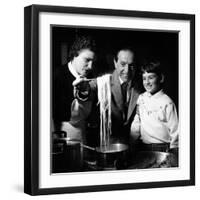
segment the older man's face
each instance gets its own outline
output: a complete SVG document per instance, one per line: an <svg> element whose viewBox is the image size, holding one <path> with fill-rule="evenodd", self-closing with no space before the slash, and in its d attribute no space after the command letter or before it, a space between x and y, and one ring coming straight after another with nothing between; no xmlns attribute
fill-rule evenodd
<svg viewBox="0 0 200 200"><path fill-rule="evenodd" d="M114 61L115 67L117 71L119 76L122 80L124 82L126 82L130 80L134 77L135 72L134 59L134 53L129 50L122 50L118 52L118 57L117 62L115 59Z"/></svg>

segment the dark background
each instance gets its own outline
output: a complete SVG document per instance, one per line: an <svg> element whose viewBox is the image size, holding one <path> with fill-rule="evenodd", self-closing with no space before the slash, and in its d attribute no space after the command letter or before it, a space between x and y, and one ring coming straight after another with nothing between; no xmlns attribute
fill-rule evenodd
<svg viewBox="0 0 200 200"><path fill-rule="evenodd" d="M114 51L118 46L125 45L129 45L135 50L137 67L140 67L145 60L151 58L159 59L161 62L165 76L164 91L171 97L175 103L178 110L178 33L172 32L164 32L140 30L126 29L113 29L103 28L99 29L95 28L78 27L62 27L52 26L52 64L53 74L56 67L61 67L68 62L68 54L70 47L74 41L77 36L84 35L90 35L94 37L96 41L97 45L97 60L94 67L94 73L96 77L100 74L114 70L113 61L113 57Z"/></svg>

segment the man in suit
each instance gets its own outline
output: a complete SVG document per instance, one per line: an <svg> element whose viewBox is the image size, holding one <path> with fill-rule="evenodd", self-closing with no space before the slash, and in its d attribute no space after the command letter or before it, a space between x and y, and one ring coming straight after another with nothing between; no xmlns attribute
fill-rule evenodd
<svg viewBox="0 0 200 200"><path fill-rule="evenodd" d="M136 103L139 95L139 91L137 85L136 75L135 56L134 52L131 48L125 47L118 50L114 59L114 63L115 69L111 76L111 111L112 129L111 142L120 142L129 143L129 138L130 126L132 121L135 114ZM80 104L85 102L88 99L92 99L97 92L97 84L96 80L89 82L89 93L90 91L89 97L86 97L84 101L79 98L80 94L86 91L78 89L84 83L84 78L76 80L73 84L76 90L76 96L79 100Z"/></svg>
<svg viewBox="0 0 200 200"><path fill-rule="evenodd" d="M89 36L81 36L76 39L71 47L69 54L69 61L66 65L56 69L53 78L53 113L54 129L57 131L63 130L63 131L67 132L67 137L70 137L71 134L74 137L80 139L80 135L74 127L69 122L71 118L71 113L74 109L72 103L74 99L73 88L72 84L74 80L83 77L90 77L93 66L93 64L95 57L96 45L94 39Z"/></svg>

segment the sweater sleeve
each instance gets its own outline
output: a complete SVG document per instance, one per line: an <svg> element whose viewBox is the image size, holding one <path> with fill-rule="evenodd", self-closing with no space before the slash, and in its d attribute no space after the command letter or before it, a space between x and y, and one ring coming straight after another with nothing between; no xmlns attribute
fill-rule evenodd
<svg viewBox="0 0 200 200"><path fill-rule="evenodd" d="M178 118L176 108L174 103L172 102L166 106L166 113L167 125L168 127L171 140L170 144L170 148L177 148L178 146L178 139L179 131Z"/></svg>

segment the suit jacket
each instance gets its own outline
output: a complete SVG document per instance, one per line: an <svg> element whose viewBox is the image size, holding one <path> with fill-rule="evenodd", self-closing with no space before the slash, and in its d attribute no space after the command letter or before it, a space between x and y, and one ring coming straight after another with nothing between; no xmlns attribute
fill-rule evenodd
<svg viewBox="0 0 200 200"><path fill-rule="evenodd" d="M130 127L136 112L136 106L137 100L139 96L139 90L137 86L137 84L134 80L129 83L127 89L128 93L128 97L126 105L128 108L127 114L126 116L124 111L125 105L124 101L123 103L123 98L122 96L120 80L116 70L112 73L111 78L111 107L112 127L112 132L111 141L114 142L123 142L127 143L129 139ZM91 81L93 82L90 82L91 93L90 98L94 98L95 95L96 97L97 89L97 82L95 81Z"/></svg>
<svg viewBox="0 0 200 200"><path fill-rule="evenodd" d="M116 70L112 73L111 80L111 103L112 123L112 136L113 136L115 140L127 141L129 139L129 135L131 122L132 122L136 112L136 106L137 100L139 96L139 92L136 84L133 79L133 81L129 82L127 89L127 94L128 92L127 102L123 102L123 98L121 89L121 85L119 79L119 77ZM125 103L126 104L128 111L127 109L127 114L125 114Z"/></svg>

